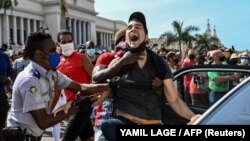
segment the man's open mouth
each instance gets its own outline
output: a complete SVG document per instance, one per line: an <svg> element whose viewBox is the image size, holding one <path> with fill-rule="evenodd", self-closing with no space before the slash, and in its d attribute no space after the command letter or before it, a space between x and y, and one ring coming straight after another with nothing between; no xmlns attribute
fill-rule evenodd
<svg viewBox="0 0 250 141"><path fill-rule="evenodd" d="M135 34L132 34L131 36L130 34L130 40L132 41L136 41L140 38Z"/></svg>

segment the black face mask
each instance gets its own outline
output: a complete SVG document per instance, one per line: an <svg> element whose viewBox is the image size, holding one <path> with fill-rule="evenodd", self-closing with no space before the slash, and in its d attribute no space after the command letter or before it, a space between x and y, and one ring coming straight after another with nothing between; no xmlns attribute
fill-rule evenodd
<svg viewBox="0 0 250 141"><path fill-rule="evenodd" d="M190 61L191 60L195 59L195 55L194 54L190 54L189 57Z"/></svg>
<svg viewBox="0 0 250 141"><path fill-rule="evenodd" d="M231 59L231 63L232 65L236 65L237 64L237 60L233 59L232 61Z"/></svg>
<svg viewBox="0 0 250 141"><path fill-rule="evenodd" d="M176 58L172 60L176 63L174 64L177 64L179 63L179 60L180 59Z"/></svg>
<svg viewBox="0 0 250 141"><path fill-rule="evenodd" d="M139 47L135 48L131 48L127 45L128 46L130 51L134 53L140 54L141 53L144 51L145 51L146 47L146 42L145 42L141 43L141 45Z"/></svg>
<svg viewBox="0 0 250 141"><path fill-rule="evenodd" d="M167 59L166 56L162 56L162 57L165 61Z"/></svg>
<svg viewBox="0 0 250 141"><path fill-rule="evenodd" d="M219 56L219 59L222 63L225 59L225 56L221 56L220 58Z"/></svg>

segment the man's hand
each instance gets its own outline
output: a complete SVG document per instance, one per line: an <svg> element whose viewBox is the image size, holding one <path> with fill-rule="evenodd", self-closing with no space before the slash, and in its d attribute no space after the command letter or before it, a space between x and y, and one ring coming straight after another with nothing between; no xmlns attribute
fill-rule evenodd
<svg viewBox="0 0 250 141"><path fill-rule="evenodd" d="M121 59L124 63L125 61L125 64L130 64L134 63L138 60L142 60L144 55L146 54L144 52L140 54L132 53L131 51L127 51L123 56Z"/></svg>
<svg viewBox="0 0 250 141"><path fill-rule="evenodd" d="M106 91L102 93L94 96L95 97L91 98L92 105L90 106L94 107L103 103L111 93L111 91Z"/></svg>
<svg viewBox="0 0 250 141"><path fill-rule="evenodd" d="M152 82L152 86L158 88L162 86L163 82L162 80L157 77L155 77Z"/></svg>
<svg viewBox="0 0 250 141"><path fill-rule="evenodd" d="M70 101L65 104L61 106L53 112L55 118L55 116L56 116L58 112L63 111L64 111L65 115L71 107L71 106L73 102L74 101Z"/></svg>
<svg viewBox="0 0 250 141"><path fill-rule="evenodd" d="M191 125L202 115L198 114L196 115L195 115L191 118L189 123L186 124Z"/></svg>

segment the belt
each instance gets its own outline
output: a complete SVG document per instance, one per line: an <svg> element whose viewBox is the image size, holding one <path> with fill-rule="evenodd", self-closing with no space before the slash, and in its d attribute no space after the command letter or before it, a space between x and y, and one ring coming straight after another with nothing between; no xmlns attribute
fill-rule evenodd
<svg viewBox="0 0 250 141"><path fill-rule="evenodd" d="M142 119L140 118L129 114L121 111L120 110L116 110L116 114L119 116L121 116L139 125L150 125L157 124L161 124L161 120L152 120Z"/></svg>
<svg viewBox="0 0 250 141"><path fill-rule="evenodd" d="M27 134L26 136L25 134L25 141L40 141L41 140L41 136L37 137L32 135Z"/></svg>

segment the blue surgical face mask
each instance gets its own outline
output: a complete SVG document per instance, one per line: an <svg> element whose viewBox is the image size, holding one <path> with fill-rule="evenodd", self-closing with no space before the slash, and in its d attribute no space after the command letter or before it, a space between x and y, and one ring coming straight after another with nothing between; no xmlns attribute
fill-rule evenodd
<svg viewBox="0 0 250 141"><path fill-rule="evenodd" d="M57 53L53 53L55 54L51 54L48 60L52 70L55 70L57 66L60 62L60 55Z"/></svg>
<svg viewBox="0 0 250 141"><path fill-rule="evenodd" d="M88 49L87 52L88 56L94 56L95 52L95 49Z"/></svg>
<svg viewBox="0 0 250 141"><path fill-rule="evenodd" d="M42 53L48 55L49 56L48 60L50 65L50 68L53 70L55 70L57 66L60 62L60 55L57 53L50 54L43 51L41 51Z"/></svg>
<svg viewBox="0 0 250 141"><path fill-rule="evenodd" d="M243 65L247 65L249 60L246 58L241 58L241 64Z"/></svg>

